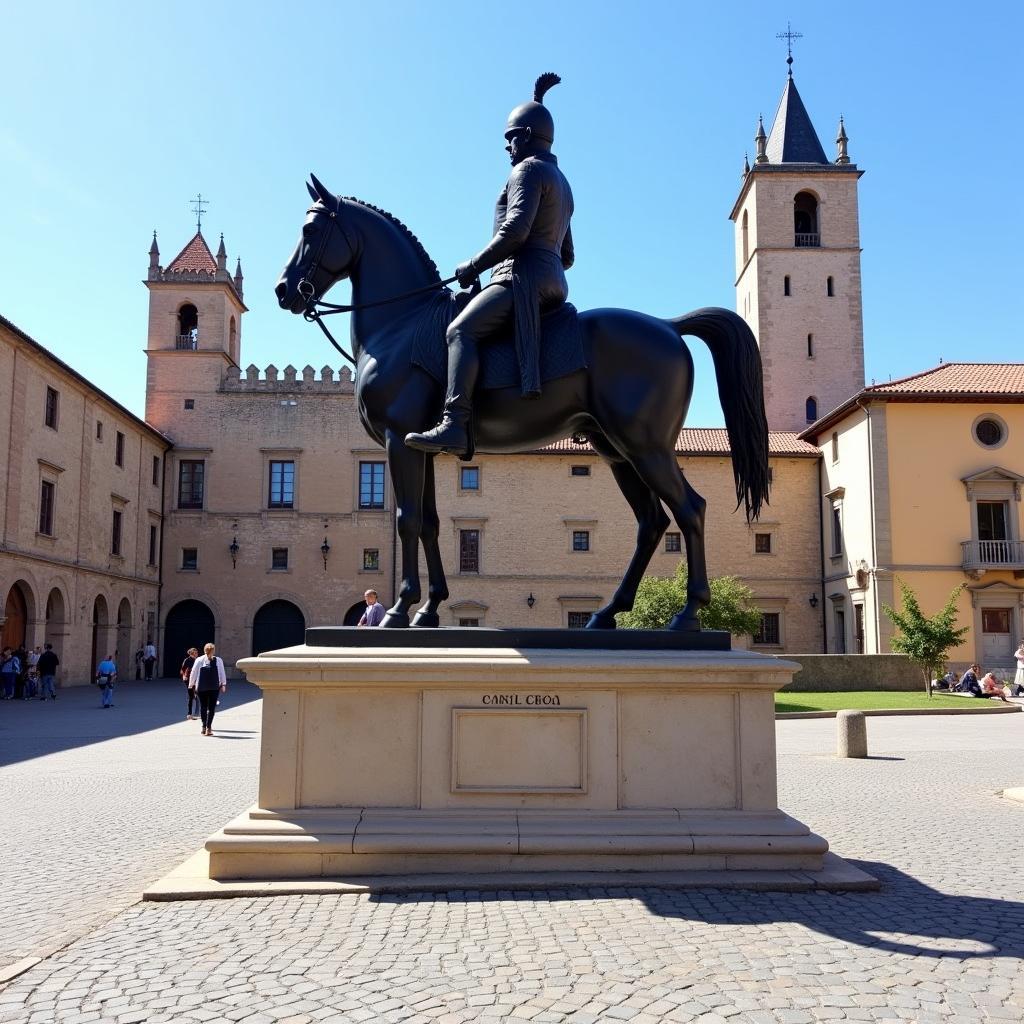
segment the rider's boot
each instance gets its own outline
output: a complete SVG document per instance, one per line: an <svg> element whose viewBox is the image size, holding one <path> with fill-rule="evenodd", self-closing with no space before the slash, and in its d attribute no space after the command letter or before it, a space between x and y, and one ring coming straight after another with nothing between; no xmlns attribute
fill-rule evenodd
<svg viewBox="0 0 1024 1024"><path fill-rule="evenodd" d="M476 342L458 333L449 345L448 384L442 417L438 425L422 433L409 433L404 440L409 447L433 454L444 453L455 454L465 461L473 458L472 417L472 397L479 369L479 359Z"/></svg>

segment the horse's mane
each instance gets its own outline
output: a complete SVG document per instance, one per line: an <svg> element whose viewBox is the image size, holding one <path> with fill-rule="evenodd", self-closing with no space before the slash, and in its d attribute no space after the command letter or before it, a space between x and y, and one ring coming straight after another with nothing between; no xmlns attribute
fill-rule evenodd
<svg viewBox="0 0 1024 1024"><path fill-rule="evenodd" d="M435 263L418 238L406 225L390 212L358 198L351 197L343 197L344 201L351 202L377 213L402 232L412 245L421 258L427 265L436 280L440 280L441 276Z"/></svg>

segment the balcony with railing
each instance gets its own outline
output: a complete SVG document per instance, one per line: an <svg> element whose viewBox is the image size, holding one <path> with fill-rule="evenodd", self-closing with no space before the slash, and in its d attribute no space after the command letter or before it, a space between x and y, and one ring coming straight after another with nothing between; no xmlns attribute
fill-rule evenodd
<svg viewBox="0 0 1024 1024"><path fill-rule="evenodd" d="M797 232L795 235L795 247L820 247L820 234L816 232Z"/></svg>
<svg viewBox="0 0 1024 1024"><path fill-rule="evenodd" d="M198 350L198 332L193 332L188 334L176 335L175 340L175 350Z"/></svg>
<svg viewBox="0 0 1024 1024"><path fill-rule="evenodd" d="M965 572L979 573L988 570L1024 570L1024 541L1016 540L973 540L962 542L962 567Z"/></svg>

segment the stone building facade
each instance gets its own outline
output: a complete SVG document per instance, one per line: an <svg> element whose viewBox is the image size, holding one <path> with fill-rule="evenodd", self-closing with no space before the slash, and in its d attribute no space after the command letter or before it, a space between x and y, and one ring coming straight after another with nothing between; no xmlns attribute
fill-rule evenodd
<svg viewBox="0 0 1024 1024"><path fill-rule="evenodd" d="M9 321L0 316L0 472L2 531L0 538L0 595L3 599L2 642L4 646L53 644L61 660L61 680L82 682L91 678L98 659L113 653L122 675L135 673L135 653L150 636L156 637L159 624L160 535L163 516L163 465L170 441L53 355Z"/></svg>

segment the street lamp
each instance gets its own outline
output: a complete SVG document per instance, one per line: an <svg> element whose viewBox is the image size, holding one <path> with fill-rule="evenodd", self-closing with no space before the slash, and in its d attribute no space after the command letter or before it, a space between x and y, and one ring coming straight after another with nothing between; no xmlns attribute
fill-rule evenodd
<svg viewBox="0 0 1024 1024"><path fill-rule="evenodd" d="M526 600L528 607L532 609L536 602L535 596L531 592Z"/></svg>
<svg viewBox="0 0 1024 1024"><path fill-rule="evenodd" d="M818 604L818 598L816 594L812 593L807 601L812 609L816 608Z"/></svg>
<svg viewBox="0 0 1024 1024"><path fill-rule="evenodd" d="M234 570L237 566L237 557L240 549L237 540L237 536L234 536L232 542L229 547L229 552L232 560L233 568Z"/></svg>
<svg viewBox="0 0 1024 1024"><path fill-rule="evenodd" d="M331 549L325 534L323 543L320 547L320 551L323 559L324 566L324 570L327 571L327 560Z"/></svg>

